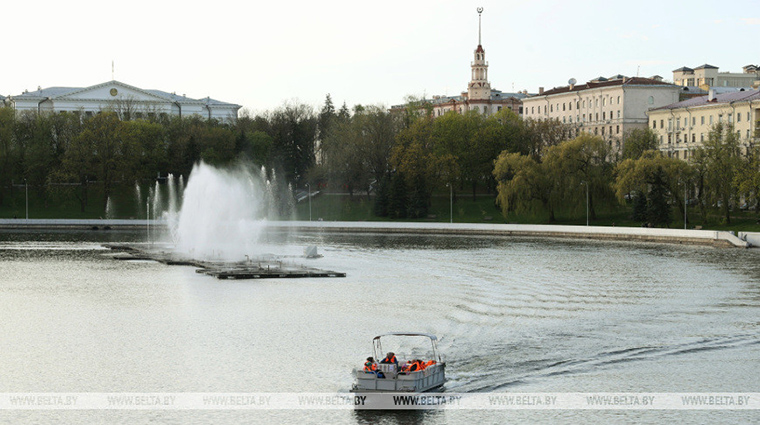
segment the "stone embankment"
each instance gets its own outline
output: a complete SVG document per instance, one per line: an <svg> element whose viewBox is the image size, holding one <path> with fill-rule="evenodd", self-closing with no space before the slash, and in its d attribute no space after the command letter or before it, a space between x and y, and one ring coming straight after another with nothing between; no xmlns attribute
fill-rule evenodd
<svg viewBox="0 0 760 425"><path fill-rule="evenodd" d="M304 221L272 221L267 224L270 229L304 232L358 233L433 234L477 235L543 237L629 241L636 241L740 247L760 246L760 233L741 232L737 238L733 233L724 231L621 227L499 224L457 223L350 222ZM113 229L147 229L149 224L146 220L80 220L0 219L0 229L90 229L94 230ZM164 227L165 223L161 221L150 221L150 227Z"/></svg>

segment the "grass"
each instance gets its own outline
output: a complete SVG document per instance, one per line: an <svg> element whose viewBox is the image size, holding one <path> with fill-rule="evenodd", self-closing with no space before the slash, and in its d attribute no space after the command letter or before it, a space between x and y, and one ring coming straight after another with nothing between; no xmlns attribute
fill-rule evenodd
<svg viewBox="0 0 760 425"><path fill-rule="evenodd" d="M452 209L448 192L432 196L429 214L423 218L402 220L413 222L431 222L486 223L549 224L549 214L510 214L505 218L492 195L480 194L473 200L472 194L459 194L455 196ZM84 219L106 218L104 198L100 187L94 186L89 189L89 203L85 211L81 211L78 201L71 190L65 189L45 198L30 188L29 195L29 219L51 219L55 218ZM313 198L311 204L311 220L340 221L393 221L387 218L377 217L373 214L374 198L368 199L366 195L355 195L323 193ZM699 224L703 229L760 232L760 225L757 212L751 211L732 211L731 224L726 224L719 211L713 210L708 213L707 220L703 221L696 209L688 210L690 229ZM115 192L112 198L113 218L145 218L145 204L138 207L134 187L128 187ZM589 223L595 226L615 226L640 227L641 223L632 221L629 205L597 210L597 218ZM0 218L24 218L26 213L24 188L16 185L12 196L6 193L3 204L0 208ZM555 224L572 225L586 225L586 208L569 208L557 212ZM309 221L309 202L305 200L296 205L294 219ZM670 228L683 228L683 218L676 209ZM148 188L142 188L142 204Z"/></svg>

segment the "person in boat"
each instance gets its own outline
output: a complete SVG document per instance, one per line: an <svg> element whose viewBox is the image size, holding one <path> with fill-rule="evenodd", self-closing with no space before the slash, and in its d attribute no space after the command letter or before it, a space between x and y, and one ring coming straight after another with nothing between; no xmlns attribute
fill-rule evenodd
<svg viewBox="0 0 760 425"><path fill-rule="evenodd" d="M364 372L373 373L377 373L377 362L376 364L373 357L368 357L364 365Z"/></svg>
<svg viewBox="0 0 760 425"><path fill-rule="evenodd" d="M385 377L383 372L378 370L378 366L373 357L368 357L364 365L364 372L367 373L376 374L378 378L385 378Z"/></svg>
<svg viewBox="0 0 760 425"><path fill-rule="evenodd" d="M412 372L421 371L424 369L423 363L418 359L416 359L412 361L407 361L407 364L402 367L401 371L404 372L408 373Z"/></svg>
<svg viewBox="0 0 760 425"><path fill-rule="evenodd" d="M393 364L398 365L398 361L396 358L395 354L392 352L388 352L385 358L381 360L380 364Z"/></svg>

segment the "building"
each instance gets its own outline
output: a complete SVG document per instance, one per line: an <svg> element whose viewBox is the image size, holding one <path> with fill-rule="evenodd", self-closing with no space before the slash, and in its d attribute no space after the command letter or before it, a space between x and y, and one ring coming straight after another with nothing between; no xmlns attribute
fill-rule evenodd
<svg viewBox="0 0 760 425"><path fill-rule="evenodd" d="M756 65L747 65L743 67L743 72L739 73L719 72L719 68L708 64L704 64L693 69L685 66L677 69L673 71L673 78L674 84L681 86L695 86L707 90L713 87L753 87L757 88L760 84L760 68Z"/></svg>
<svg viewBox="0 0 760 425"><path fill-rule="evenodd" d="M760 125L760 90L737 90L720 93L713 89L709 95L690 99L648 111L649 127L657 133L659 142L659 149L672 157L687 160L691 158L695 149L701 147L715 124L721 122L733 125L742 147L742 153L747 153L758 141L756 132Z"/></svg>
<svg viewBox="0 0 760 425"><path fill-rule="evenodd" d="M223 102L209 98L195 99L158 90L146 90L114 80L89 87L61 87L39 88L35 91L22 93L16 96L10 96L5 100L18 112L28 111L57 113L64 112L81 113L87 117L105 110L112 110L119 114L122 119L146 118L163 114L185 117L194 115L209 119L214 119L224 122L235 122L240 105Z"/></svg>
<svg viewBox="0 0 760 425"><path fill-rule="evenodd" d="M468 89L457 96L437 95L429 99L422 99L422 101L432 108L433 117L437 117L453 111L462 114L472 110L488 115L494 114L505 108L511 110L518 115L522 115L522 99L528 96L527 92L506 93L492 88L488 76L488 63L485 59L485 52L481 40L481 16L483 9L478 7L479 20L478 37L478 44L474 52L474 57L471 63L471 79L468 85ZM407 105L396 105L392 109L403 109Z"/></svg>
<svg viewBox="0 0 760 425"><path fill-rule="evenodd" d="M646 113L648 109L669 105L678 101L681 87L650 78L628 77L617 75L608 79L601 77L577 86L574 79L569 80L569 85L545 91L539 87L539 94L523 99L523 117L540 120L555 119L574 128L572 136L584 132L601 136L604 140L608 141L614 152L621 152L624 134L628 131L637 128L645 128L648 122Z"/></svg>

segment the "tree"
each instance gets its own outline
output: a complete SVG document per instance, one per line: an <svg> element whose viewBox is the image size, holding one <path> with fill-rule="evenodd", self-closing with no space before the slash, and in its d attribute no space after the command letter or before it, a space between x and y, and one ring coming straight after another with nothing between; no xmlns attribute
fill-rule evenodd
<svg viewBox="0 0 760 425"><path fill-rule="evenodd" d="M546 170L560 187L558 189L565 202L579 206L584 205L586 201L586 191L579 190L584 185L588 185L588 196L590 219L596 219L596 202L612 199L612 192L610 187L613 167L610 158L610 146L599 137L584 133L574 139L549 148L544 158Z"/></svg>
<svg viewBox="0 0 760 425"><path fill-rule="evenodd" d="M655 179L661 182L664 188L664 195L669 203L678 206L682 216L686 208L683 197L684 191L691 187L695 178L694 170L687 162L674 158L670 158L655 150L643 152L638 159L628 158L619 163L615 169L616 176L613 185L618 199L622 202L633 193L635 201L639 196L649 197L651 204L651 193ZM637 221L645 221L637 219L633 219Z"/></svg>
<svg viewBox="0 0 760 425"><path fill-rule="evenodd" d="M665 174L662 168L658 167L653 174L650 183L650 188L647 206L647 218L654 226L663 225L667 226L672 222L671 209L668 200L668 191L665 180Z"/></svg>
<svg viewBox="0 0 760 425"><path fill-rule="evenodd" d="M511 153L504 151L497 159L493 173L498 184L497 189L497 204L501 207L505 218L511 211L522 212L528 212L549 211L549 221L554 223L556 206L560 199L558 191L559 185L555 177L551 175L546 164L536 161L533 156L516 153Z"/></svg>
<svg viewBox="0 0 760 425"><path fill-rule="evenodd" d="M657 150L658 144L657 134L654 131L647 127L648 128L637 128L627 131L624 135L623 139L624 141L622 153L622 159L637 159L642 156L644 152L651 150Z"/></svg>
<svg viewBox="0 0 760 425"><path fill-rule="evenodd" d="M562 123L557 119L536 120L529 118L522 121L524 149L537 160L545 155L547 149L568 140L572 132L572 127Z"/></svg>
<svg viewBox="0 0 760 425"><path fill-rule="evenodd" d="M6 188L12 188L11 184L14 177L14 172L12 164L17 161L16 152L16 145L14 131L16 119L15 111L9 107L2 107L0 110L0 206L4 206L4 195Z"/></svg>
<svg viewBox="0 0 760 425"><path fill-rule="evenodd" d="M740 166L739 147L739 137L734 131L733 124L717 123L711 130L708 138L701 147L696 150L695 159L703 166L704 190L708 200L722 210L726 224L730 224L730 212L733 201L736 196L736 176Z"/></svg>
<svg viewBox="0 0 760 425"><path fill-rule="evenodd" d="M272 152L272 159L284 172L285 180L297 187L303 186L308 171L315 162L315 145L318 127L318 120L312 108L306 105L293 102L288 104L277 110L270 116L271 134L273 139Z"/></svg>

